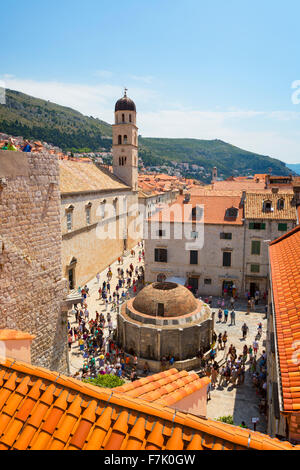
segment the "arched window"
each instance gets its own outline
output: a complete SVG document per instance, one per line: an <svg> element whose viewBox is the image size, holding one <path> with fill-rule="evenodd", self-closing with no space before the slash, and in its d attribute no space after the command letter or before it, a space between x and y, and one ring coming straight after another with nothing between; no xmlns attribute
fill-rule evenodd
<svg viewBox="0 0 300 470"><path fill-rule="evenodd" d="M124 124L125 120L125 114L122 114L122 121Z"/></svg>
<svg viewBox="0 0 300 470"><path fill-rule="evenodd" d="M118 143L119 145L122 144L122 137L120 134L118 137Z"/></svg>
<svg viewBox="0 0 300 470"><path fill-rule="evenodd" d="M129 118L129 122L132 122L132 117L130 113Z"/></svg>
<svg viewBox="0 0 300 470"><path fill-rule="evenodd" d="M125 157L124 162L125 165L127 162L127 157Z"/></svg>
<svg viewBox="0 0 300 470"><path fill-rule="evenodd" d="M125 144L127 144L128 143L127 136L128 135L124 135L123 142Z"/></svg>
<svg viewBox="0 0 300 470"><path fill-rule="evenodd" d="M264 212L268 212L272 211L272 201L268 200L267 200L263 202L263 210Z"/></svg>
<svg viewBox="0 0 300 470"><path fill-rule="evenodd" d="M233 207L226 209L225 218L227 218L236 219L238 215L238 209L234 207Z"/></svg>

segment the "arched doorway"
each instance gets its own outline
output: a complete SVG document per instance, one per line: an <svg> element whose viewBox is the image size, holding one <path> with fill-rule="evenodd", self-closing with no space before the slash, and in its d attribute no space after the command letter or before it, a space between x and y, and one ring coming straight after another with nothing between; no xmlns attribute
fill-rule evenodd
<svg viewBox="0 0 300 470"><path fill-rule="evenodd" d="M222 289L222 295L227 295L231 296L233 292L233 289L234 285L233 281L224 280L223 282Z"/></svg>

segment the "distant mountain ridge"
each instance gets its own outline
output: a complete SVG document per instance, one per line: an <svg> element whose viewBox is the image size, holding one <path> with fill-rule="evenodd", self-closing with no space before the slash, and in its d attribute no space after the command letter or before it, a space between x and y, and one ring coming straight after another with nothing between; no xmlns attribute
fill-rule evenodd
<svg viewBox="0 0 300 470"><path fill-rule="evenodd" d="M291 170L299 175L300 175L300 163L294 164L288 164L287 162L286 166L291 169Z"/></svg>
<svg viewBox="0 0 300 470"><path fill-rule="evenodd" d="M0 132L32 139L42 140L60 147L65 151L96 151L100 148L110 151L112 143L112 129L111 125L99 119L86 116L75 110L12 90L6 89L6 105L0 105ZM186 170L184 176L191 177L205 181L209 179L205 174L211 173L212 167L217 166L219 175L225 178L235 174L244 175L259 173L268 173L270 169L274 175L288 175L292 171L284 163L277 159L244 150L220 140L149 138L139 137L139 154L146 166L174 165L170 162L184 162L194 164L204 168L204 175L201 172Z"/></svg>

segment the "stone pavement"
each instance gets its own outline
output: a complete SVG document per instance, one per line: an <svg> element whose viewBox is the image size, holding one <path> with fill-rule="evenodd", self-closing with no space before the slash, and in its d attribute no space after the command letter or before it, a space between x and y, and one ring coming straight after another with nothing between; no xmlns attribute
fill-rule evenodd
<svg viewBox="0 0 300 470"><path fill-rule="evenodd" d="M250 364L248 360L246 367L245 383L239 386L234 386L230 384L221 387L217 384L214 390L211 391L211 400L208 401L207 413L207 417L216 419L223 416L233 415L234 425L240 425L242 421L245 421L247 427L253 430L252 418L258 417L260 421L257 425L257 431L266 432L266 424L264 416L259 414L259 398L256 394L255 388L252 384L249 369ZM216 312L215 323L215 331L217 335L227 330L228 338L226 349L227 351L232 343L237 348L237 354L241 353L245 344L249 347L253 342L257 334L257 326L261 322L263 326L263 334L259 341L258 358L259 358L266 345L266 333L267 321L264 313L264 305L260 305L255 309L260 311L252 312L248 315L246 311L246 303L244 303L244 310L236 310L236 315L235 326L230 326L230 313L227 323L219 323L217 316L218 308L212 308ZM245 321L249 329L246 340L242 340L242 334L241 327ZM224 351L219 351L217 355L217 361L222 364L224 356ZM235 307L242 308L241 304ZM214 301L213 305L217 305Z"/></svg>
<svg viewBox="0 0 300 470"><path fill-rule="evenodd" d="M112 310L110 304L107 311L106 310L105 305L102 299L99 300L99 292L98 292L100 285L102 288L103 281L107 281L108 268L100 273L100 280L99 284L96 278L87 283L89 290L89 295L86 300L88 307L90 319L95 319L97 310L100 314L102 312L106 319L106 313ZM138 247L134 247L135 255L133 258L130 254L123 258L123 264L119 265L118 260L111 264L112 278L110 282L111 286L111 294L113 293L118 282L118 275L117 270L119 267L124 269L126 279L126 270L132 262L134 268L144 266L143 258L140 264L139 261L139 252L142 248ZM72 375L80 369L83 365L83 360L82 353L79 352L78 341L72 345L71 353L69 353L70 373ZM72 328L79 325L75 321L75 314L70 314L68 318ZM115 311L111 313L113 325L115 328L117 325L117 312ZM106 325L105 332L105 337L108 336L108 328ZM129 291L129 295L133 296L132 288ZM128 289L121 289L121 291Z"/></svg>

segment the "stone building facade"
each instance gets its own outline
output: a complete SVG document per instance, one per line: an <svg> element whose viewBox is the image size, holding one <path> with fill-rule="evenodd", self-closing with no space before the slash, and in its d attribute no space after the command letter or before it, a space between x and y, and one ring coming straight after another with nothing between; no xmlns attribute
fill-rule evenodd
<svg viewBox="0 0 300 470"><path fill-rule="evenodd" d="M201 197L193 195L185 201L185 196L180 196L171 208L154 215L149 222L147 238L145 242L145 262L146 282L155 282L163 276L167 280L173 277L180 278L192 288L193 292L205 295L221 295L226 286L235 286L236 291L240 292L242 281L242 264L241 255L244 241L243 232L243 211L240 205L240 197L209 196ZM203 208L203 217L196 220L191 212L198 206ZM173 214L171 209L177 205L176 215ZM232 216L227 212L231 209L235 209ZM171 221L168 229L168 220Z"/></svg>
<svg viewBox="0 0 300 470"><path fill-rule="evenodd" d="M247 192L245 195L245 207L244 211L245 217L245 241L243 290L250 293L251 297L255 295L255 291L257 290L263 293L268 291L269 266L269 255L268 251L269 243L282 235L296 226L297 222L297 213L296 208L292 203L294 196L293 192L288 192L278 191L278 187L271 190L263 192Z"/></svg>
<svg viewBox="0 0 300 470"><path fill-rule="evenodd" d="M119 257L136 245L138 241L135 237L138 232L137 193L132 192L130 188L112 174L104 169L100 169L91 163L82 163L70 161L60 161L60 167L62 246L62 275L68 279L68 285L71 290L83 285L105 269Z"/></svg>
<svg viewBox="0 0 300 470"><path fill-rule="evenodd" d="M136 354L141 361L149 361L150 368L155 371L160 369L160 361L162 357L174 356L177 368L182 364L187 371L198 365L194 360L200 348L206 352L210 347L212 341L213 323L212 313L208 306L194 297L188 289L175 283L164 282L152 284L146 287L134 298L124 304L118 317L118 343L130 354Z"/></svg>
<svg viewBox="0 0 300 470"><path fill-rule="evenodd" d="M25 331L35 336L31 351L31 359L34 364L58 371L67 372L68 368L67 349L67 314L64 302L66 294L66 282L61 273L61 243L59 169L57 157L46 153L28 153L0 151L0 289L1 293L0 314L0 328L13 329Z"/></svg>

